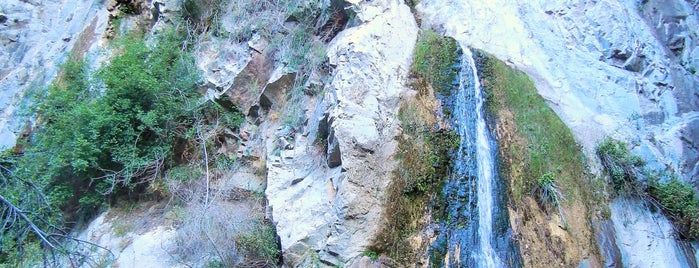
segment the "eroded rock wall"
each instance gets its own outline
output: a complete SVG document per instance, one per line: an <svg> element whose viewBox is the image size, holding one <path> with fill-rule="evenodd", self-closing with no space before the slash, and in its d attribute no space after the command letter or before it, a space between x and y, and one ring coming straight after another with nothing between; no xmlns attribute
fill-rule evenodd
<svg viewBox="0 0 699 268"><path fill-rule="evenodd" d="M104 1L94 0L60 1L61 0L33 1L7 0L0 2L0 149L13 147L27 120L22 111L22 106L26 99L26 95L49 84L55 77L59 66L72 53L80 58L90 51L96 54L103 33L107 27L108 14ZM88 57L94 59L98 57Z"/></svg>
<svg viewBox="0 0 699 268"><path fill-rule="evenodd" d="M402 95L407 89L404 84L411 63L413 47L417 36L417 27L410 9L399 0L385 1L353 1L352 5L361 21L358 26L344 30L332 41L328 49L329 64L334 67L330 81L325 87L322 97L310 101L306 113L308 120L302 130L290 135L283 126L267 138L267 187L266 192L281 241L286 265L303 266L315 253L324 265L350 264L368 245L380 226L384 191L391 179L395 163L393 155L397 146L394 138L399 132L399 123L396 118ZM317 139L323 141L318 147Z"/></svg>

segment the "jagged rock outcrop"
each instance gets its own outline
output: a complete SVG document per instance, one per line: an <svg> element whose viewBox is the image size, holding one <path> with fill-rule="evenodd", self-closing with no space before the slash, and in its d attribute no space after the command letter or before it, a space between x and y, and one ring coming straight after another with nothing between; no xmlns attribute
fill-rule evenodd
<svg viewBox="0 0 699 268"><path fill-rule="evenodd" d="M377 231L381 220L383 191L390 181L394 163L393 156L396 146L394 139L399 130L396 114L401 102L401 95L407 90L404 83L410 64L417 33L417 27L409 8L399 0L380 2L354 1L354 7L362 23L358 26L344 30L332 41L328 50L329 64L334 67L333 77L321 101L311 101L306 112L308 120L303 130L293 134L281 127L275 132L276 139L293 143L292 147L276 147L273 139L268 139L267 151L268 182L266 191L280 238L286 265L303 266L313 254L325 265L333 265L352 260L361 254ZM316 137L323 137L328 145L317 153Z"/></svg>

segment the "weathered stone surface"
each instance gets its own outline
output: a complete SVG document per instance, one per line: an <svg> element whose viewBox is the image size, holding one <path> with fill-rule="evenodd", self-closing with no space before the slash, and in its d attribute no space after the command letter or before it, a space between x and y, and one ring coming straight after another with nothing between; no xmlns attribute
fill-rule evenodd
<svg viewBox="0 0 699 268"><path fill-rule="evenodd" d="M197 66L202 72L203 79L206 84L208 92L216 96L221 95L224 90L232 87L237 75L246 67L251 60L251 53L247 46L227 39L212 39L200 43L199 47L195 52L195 57Z"/></svg>
<svg viewBox="0 0 699 268"><path fill-rule="evenodd" d="M273 72L266 86L264 87L262 92L259 97L259 103L262 108L269 110L274 106L274 108L278 109L284 106L287 92L292 88L296 77L296 73L285 73L283 69L285 69L280 67Z"/></svg>
<svg viewBox="0 0 699 268"><path fill-rule="evenodd" d="M21 102L25 101L25 95L28 90L39 89L48 85L55 76L59 66L67 57L71 50L80 56L99 46L99 37L106 27L108 14L103 1L98 0L62 1L53 0L41 1L0 0L0 9L6 20L0 24L0 149L12 147L26 120L19 117L18 110ZM99 55L91 51L87 57L90 63L96 65ZM79 38L83 32L91 32L83 34L84 38Z"/></svg>
<svg viewBox="0 0 699 268"><path fill-rule="evenodd" d="M235 78L232 85L226 89L224 88L226 96L242 111L247 112L259 101L259 97L265 84L264 81L268 81L274 69L274 61L270 51L263 53L253 52L250 60L245 67Z"/></svg>
<svg viewBox="0 0 699 268"><path fill-rule="evenodd" d="M281 241L286 264L290 266L303 266L314 255L325 265L331 265L358 257L378 230L382 211L382 193L390 181L394 163L393 156L396 147L394 136L399 132L396 117L401 95L406 89L404 83L406 74L409 69L418 28L409 9L401 0L357 2L355 8L366 19L362 24L339 33L328 49L329 63L335 67L331 84L326 86L325 95L319 100L311 100L305 110L309 123L294 135L294 149L283 151L275 155L275 143L267 142L268 182L266 192ZM327 153L315 149L324 137L328 141ZM260 128L266 127L273 122L264 122ZM317 162L325 156L327 161ZM271 131L266 136L276 136ZM370 9L370 15L363 12Z"/></svg>
<svg viewBox="0 0 699 268"><path fill-rule="evenodd" d="M657 213L650 212L641 201L621 198L617 198L610 206L616 235L616 243L622 253L623 259L623 267L693 267L688 264L688 260L694 259L694 256L687 256L682 252L680 242L672 238L674 235L674 230L670 222L663 216ZM696 259L692 261L696 263Z"/></svg>

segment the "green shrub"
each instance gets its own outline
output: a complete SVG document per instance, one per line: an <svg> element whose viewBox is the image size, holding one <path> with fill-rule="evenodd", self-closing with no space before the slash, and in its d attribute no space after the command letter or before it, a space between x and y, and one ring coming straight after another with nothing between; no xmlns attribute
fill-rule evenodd
<svg viewBox="0 0 699 268"><path fill-rule="evenodd" d="M432 30L423 30L419 37L415 47L414 60L412 67L412 71L426 80L433 88L437 92L448 95L455 86L456 76L459 70L459 61L461 52L457 43L453 38L443 36Z"/></svg>
<svg viewBox="0 0 699 268"><path fill-rule="evenodd" d="M240 233L235 239L236 244L240 252L250 260L265 260L272 263L275 263L280 253L276 239L276 235L274 229L270 224L263 221L255 223L253 228L248 232Z"/></svg>
<svg viewBox="0 0 699 268"><path fill-rule="evenodd" d="M663 210L673 221L679 232L683 237L690 239L695 239L699 238L699 199L696 198L693 188L688 184L674 178L665 183L660 183L656 181L652 181L648 189L650 196L658 202Z"/></svg>
<svg viewBox="0 0 699 268"><path fill-rule="evenodd" d="M645 162L638 156L631 153L624 142L607 138L597 146L596 151L601 160L605 170L611 179L615 190L620 193L628 194L648 200L659 205L662 210L671 220L681 237L696 240L699 236L699 202L691 185L678 180L674 175L645 168ZM660 183L662 177L667 183Z"/></svg>
<svg viewBox="0 0 699 268"><path fill-rule="evenodd" d="M640 193L644 190L638 179L645 164L643 160L639 157L630 153L625 143L609 138L605 138L596 148L596 153L600 158L605 169L607 171L615 190L622 193L629 193L636 194Z"/></svg>
<svg viewBox="0 0 699 268"><path fill-rule="evenodd" d="M95 72L88 69L83 60L69 59L62 67L58 78L43 94L41 101L34 109L38 120L33 133L21 154L13 156L0 193L24 211L31 211L31 217L46 232L63 234L64 220L72 222L95 214L107 200L106 196L114 196L136 190L137 186L146 184L159 177L168 165L173 165L173 144L184 141L180 129L192 128L191 105L198 96L197 90L198 72L190 52L182 50L184 39L183 32L170 31L157 36L155 46L148 46L141 38L129 37L117 41L114 55L108 63ZM8 239L19 241L14 250L21 252L23 247L39 241L21 230L27 230L18 225L11 230L2 230L3 245ZM3 248L0 252L0 260L12 260L11 252ZM18 196L19 191L27 192Z"/></svg>
<svg viewBox="0 0 699 268"><path fill-rule="evenodd" d="M378 260L379 256L380 255L376 252L370 249L367 249L362 252L362 256L365 256L371 259L372 260Z"/></svg>
<svg viewBox="0 0 699 268"><path fill-rule="evenodd" d="M558 206L563 199L563 197L556 182L555 178L553 174L549 172L540 177L537 181L534 191L538 196L541 203L545 205Z"/></svg>

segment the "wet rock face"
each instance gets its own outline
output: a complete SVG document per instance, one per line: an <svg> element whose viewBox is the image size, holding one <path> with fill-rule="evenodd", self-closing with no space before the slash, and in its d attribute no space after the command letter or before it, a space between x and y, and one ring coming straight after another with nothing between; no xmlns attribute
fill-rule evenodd
<svg viewBox="0 0 699 268"><path fill-rule="evenodd" d="M693 254L686 254L682 248L686 247L685 242L673 239L674 231L670 222L663 215L649 211L643 201L622 198L618 198L610 205L612 221L614 225L616 243L623 256L623 267L696 267L696 260Z"/></svg>
<svg viewBox="0 0 699 268"><path fill-rule="evenodd" d="M678 172L680 178L697 186L699 149L696 144L699 115L699 78L696 65L699 53L697 29L699 29L697 2L680 0L662 1L603 0L597 1L453 1L423 0L418 7L425 21L443 26L447 35L454 36L457 41L488 52L526 72L536 84L537 89L563 121L569 126L590 159L596 159L594 148L606 135L627 141L635 153L645 159L651 167L661 170L667 169ZM682 253L675 238L670 235L666 218L659 214L648 215L647 209L635 203L630 209L616 204L612 209L611 223L605 223L604 230L598 230L601 251L609 266L638 267L649 266L649 258L663 259L665 255L674 258L668 266L682 267L688 265ZM591 163L593 171L600 170L599 164Z"/></svg>
<svg viewBox="0 0 699 268"><path fill-rule="evenodd" d="M428 0L418 5L426 20L444 25L446 32L469 45L487 51L527 72L534 81L540 93L575 134L589 156L594 157L594 146L605 136L612 136L630 141L638 146L634 149L655 166L666 167L679 172L684 181L699 176L693 168L697 161L681 157L697 150L683 140L680 132L699 119L696 115L699 108L699 95L695 92L699 85L696 63L699 58L698 17L696 5L683 0L655 1L606 0L602 1L529 1L525 3L502 1L477 2L453 1L446 5L440 1Z"/></svg>

